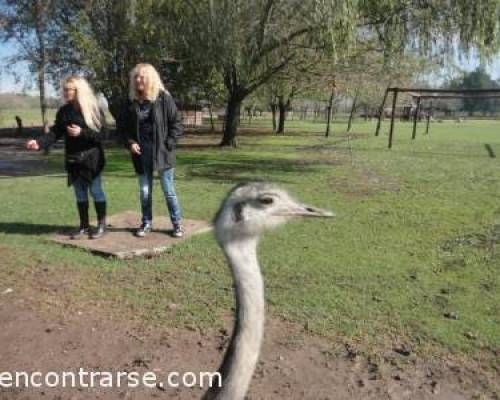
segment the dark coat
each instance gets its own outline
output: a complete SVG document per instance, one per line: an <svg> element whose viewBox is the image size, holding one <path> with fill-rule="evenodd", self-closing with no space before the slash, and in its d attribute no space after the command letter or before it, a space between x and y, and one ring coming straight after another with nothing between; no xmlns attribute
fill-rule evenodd
<svg viewBox="0 0 500 400"><path fill-rule="evenodd" d="M105 160L104 153L101 141L101 134L89 128L86 124L82 114L70 104L66 104L59 109L56 115L55 122L49 133L41 136L36 139L39 145L43 149L47 149L55 143L58 139L64 138L65 148L65 168L68 173L68 185L71 185L76 179L81 178L89 183L102 172L105 164ZM72 124L80 126L82 130L80 135L76 137L69 136L67 132L67 126Z"/></svg>
<svg viewBox="0 0 500 400"><path fill-rule="evenodd" d="M173 97L167 92L162 91L156 100L152 103L153 125L153 169L159 171L175 167L175 151L177 138L182 135L183 130ZM118 133L122 136L125 146L129 149L131 144L136 143L140 144L139 135L138 102L129 100L122 111L117 123L117 127ZM139 155L132 154L132 159L135 170L137 174L143 174L143 164Z"/></svg>

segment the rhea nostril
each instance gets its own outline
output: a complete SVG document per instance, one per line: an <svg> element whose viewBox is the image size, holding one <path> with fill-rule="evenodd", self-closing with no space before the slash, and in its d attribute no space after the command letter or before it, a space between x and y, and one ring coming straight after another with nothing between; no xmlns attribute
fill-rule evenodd
<svg viewBox="0 0 500 400"><path fill-rule="evenodd" d="M309 207L308 207L305 209L309 212L315 212L315 210L313 208Z"/></svg>

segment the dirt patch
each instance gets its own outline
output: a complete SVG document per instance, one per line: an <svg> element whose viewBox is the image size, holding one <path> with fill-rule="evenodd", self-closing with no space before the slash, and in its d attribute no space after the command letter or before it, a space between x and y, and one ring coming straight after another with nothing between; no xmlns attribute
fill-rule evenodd
<svg viewBox="0 0 500 400"><path fill-rule="evenodd" d="M112 311L103 304L84 306L71 304L66 307L41 308L39 302L43 291L65 286L64 276L59 283L52 273L49 282L34 278L37 287L12 288L8 293L0 294L0 344L0 371L78 371L80 367L88 371L136 371L140 373L153 370L160 379L172 371L187 372L213 371L217 368L229 339L232 320L228 316L224 329L186 330L159 327L136 319L129 314ZM423 399L459 400L466 399L497 399L490 389L494 379L472 362L443 360L425 363L404 346L394 347L376 357L367 357L360 352L355 343L341 344L308 335L301 327L274 319L268 319L262 355L253 379L248 399L370 399L418 400ZM0 400L15 400L146 399L153 398L198 399L204 390L200 388L164 389L143 387L131 389L72 389L68 388L20 389L0 389Z"/></svg>
<svg viewBox="0 0 500 400"><path fill-rule="evenodd" d="M23 176L35 174L38 175L40 172L46 170L47 162L39 152L29 152L24 149L25 139L2 138L0 141L0 177L10 177Z"/></svg>
<svg viewBox="0 0 500 400"><path fill-rule="evenodd" d="M359 139L366 138L370 135L366 134L356 133L352 133L350 134L345 134L333 137L328 139L328 144L320 144L314 145L300 146L296 147L296 150L309 152L329 154L327 153L345 153L346 150L344 146L339 146L339 145L349 141Z"/></svg>
<svg viewBox="0 0 500 400"><path fill-rule="evenodd" d="M444 251L451 251L460 246L470 246L478 248L490 250L494 250L496 246L500 244L500 222L487 228L482 232L477 232L463 235L459 237L454 238L446 242L441 246Z"/></svg>
<svg viewBox="0 0 500 400"><path fill-rule="evenodd" d="M355 169L353 168L349 176L334 176L329 180L334 191L345 194L351 197L368 197L381 192L400 192L400 184L395 180L389 177L380 176L369 170L363 168L361 169Z"/></svg>
<svg viewBox="0 0 500 400"><path fill-rule="evenodd" d="M29 127L24 125L20 135L17 128L0 128L0 141L6 138L9 139L13 138L17 140L22 139L20 140L25 140L31 138L37 137L43 134L43 126L33 126Z"/></svg>
<svg viewBox="0 0 500 400"><path fill-rule="evenodd" d="M444 270L455 271L465 268L467 264L465 256L462 253L461 248L473 248L483 252L483 260L485 264L493 266L497 269L500 264L500 224L496 223L483 229L482 231L478 232L467 233L445 241L441 246L443 259L442 263ZM494 280L481 283L482 289L488 292L494 292L498 286Z"/></svg>

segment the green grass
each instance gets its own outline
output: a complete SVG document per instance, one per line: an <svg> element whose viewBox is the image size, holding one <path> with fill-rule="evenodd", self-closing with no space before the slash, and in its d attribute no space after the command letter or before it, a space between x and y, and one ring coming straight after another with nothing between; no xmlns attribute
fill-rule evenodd
<svg viewBox="0 0 500 400"><path fill-rule="evenodd" d="M19 116L22 120L23 126L27 127L40 126L42 125L41 111L37 109L31 109L0 109L0 128L13 128L17 127L15 116ZM47 112L48 120L51 124L56 116L55 115L56 110L50 108Z"/></svg>
<svg viewBox="0 0 500 400"><path fill-rule="evenodd" d="M23 125L25 127L40 127L42 123L41 113L39 109L32 109L28 108L26 109L21 108L17 109L0 109L0 129L5 128L17 128L15 117L18 116L22 119ZM50 126L54 122L56 113L56 109L47 109L47 118ZM109 123L113 123L113 119L109 113L106 113L106 121Z"/></svg>
<svg viewBox="0 0 500 400"><path fill-rule="evenodd" d="M374 125L370 123L355 123L353 137L348 143L340 132L344 125L335 124L333 136L326 140L320 133L325 126L291 120L292 134L282 137L270 135L240 136L240 147L234 151L209 148L180 150L178 155L177 188L186 217L211 219L225 193L238 181L267 179L281 185L305 202L336 211L335 220L295 221L265 236L259 251L270 314L304 325L312 332L329 337L358 341L367 345L383 345L388 341L407 340L423 352L428 348L467 354L500 347L500 161L489 156L486 144L500 157L500 122L435 123L426 137L420 126L417 141L411 142L410 124L398 124L393 151L386 150L388 136L372 137ZM71 283L63 295L72 301L100 303L112 308L132 310L141 317L161 324L205 328L218 323L232 305L231 281L223 257L210 234L200 235L180 244L164 255L148 260L120 261L102 258L77 249L66 248L47 242L47 235L57 230L53 225L75 224L74 200L62 174L50 175L61 171L61 154L54 152L46 175L0 180L0 241L10 256L1 257L5 284L30 284L42 267L55 277L67 276ZM120 148L107 151L108 163L104 177L111 213L138 208L136 181L127 155ZM155 213L165 213L165 207L156 184ZM446 318L445 313L458 313L458 320ZM170 302L179 305L175 312L168 309ZM48 296L58 300L59 292Z"/></svg>

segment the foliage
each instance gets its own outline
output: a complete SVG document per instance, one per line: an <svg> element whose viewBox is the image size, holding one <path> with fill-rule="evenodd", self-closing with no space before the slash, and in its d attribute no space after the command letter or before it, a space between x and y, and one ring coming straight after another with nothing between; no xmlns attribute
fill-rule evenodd
<svg viewBox="0 0 500 400"><path fill-rule="evenodd" d="M409 54L431 56L441 61L456 50L466 51L475 47L485 58L498 48L498 17L500 0L487 0L479 2L466 2L462 0L386 0L382 1L326 0L202 0L198 1L156 0L139 1L135 0L51 0L55 12L47 14L47 26L54 26L48 48L57 49L59 57L49 58L52 71L81 71L91 76L94 84L108 99L112 113L116 115L126 94L128 71L137 62L148 61L158 68L174 91L186 102L195 101L201 97L215 101L226 100L226 124L222 145L234 145L240 107L245 99L259 88L273 80L275 89L292 76L301 76L293 70L322 62L329 63L338 80L338 67L375 52L380 72L397 70L401 59ZM380 81L379 76L368 68L366 75L376 75L374 82ZM350 70L357 70L356 66L348 65Z"/></svg>
<svg viewBox="0 0 500 400"><path fill-rule="evenodd" d="M480 66L473 71L463 73L463 76L452 80L446 84L447 87L455 89L484 89L499 88L500 86L498 82L491 78L491 76L486 72L485 68ZM499 109L500 102L495 99L475 99L470 98L461 100L463 110L469 113L469 115L473 115L477 110L485 114L492 114Z"/></svg>

